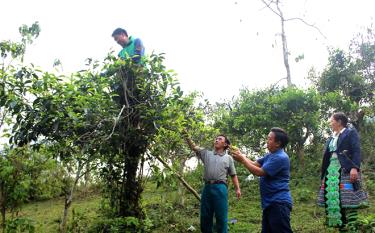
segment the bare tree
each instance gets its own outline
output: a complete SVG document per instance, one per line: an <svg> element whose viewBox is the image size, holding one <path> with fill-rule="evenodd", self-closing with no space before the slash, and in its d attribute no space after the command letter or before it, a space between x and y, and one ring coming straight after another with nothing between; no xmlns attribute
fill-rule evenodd
<svg viewBox="0 0 375 233"><path fill-rule="evenodd" d="M290 18L285 18L283 11L280 7L281 1L279 0L261 0L265 5L267 9L269 9L280 18L281 24L281 35L283 51L283 59L287 74L286 78L287 80L287 85L290 86L292 85L291 75L289 61L289 54L285 29L285 22L295 20L297 20L301 22L310 27L312 27L316 29L324 38L326 38L319 28L312 24L307 23L304 19L298 17Z"/></svg>

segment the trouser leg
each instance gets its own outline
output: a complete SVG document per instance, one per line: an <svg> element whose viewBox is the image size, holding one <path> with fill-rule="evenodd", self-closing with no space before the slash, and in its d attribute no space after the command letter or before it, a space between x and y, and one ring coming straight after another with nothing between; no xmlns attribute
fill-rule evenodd
<svg viewBox="0 0 375 233"><path fill-rule="evenodd" d="M217 232L220 233L227 233L228 229L228 195L227 186L224 184L214 184L216 185L212 185L213 190L214 190L213 194L214 198L213 199L213 203L216 220L216 224Z"/></svg>
<svg viewBox="0 0 375 233"><path fill-rule="evenodd" d="M268 225L269 225L268 220L268 212L266 208L264 211L263 209L262 218L262 233L267 233L269 232Z"/></svg>
<svg viewBox="0 0 375 233"><path fill-rule="evenodd" d="M266 218L266 228L264 232L271 233L292 233L292 231L290 223L290 216L291 208L288 204L280 203L272 203L266 210L267 214Z"/></svg>
<svg viewBox="0 0 375 233"><path fill-rule="evenodd" d="M212 203L211 198L211 192L210 188L212 188L208 185L206 185L203 190L201 197L200 216L200 222L201 232L204 233L212 233L213 223L213 212L214 212Z"/></svg>

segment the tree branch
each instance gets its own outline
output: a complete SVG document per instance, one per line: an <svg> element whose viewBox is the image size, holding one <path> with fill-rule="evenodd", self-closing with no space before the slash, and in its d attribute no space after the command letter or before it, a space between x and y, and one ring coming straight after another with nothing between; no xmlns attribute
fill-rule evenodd
<svg viewBox="0 0 375 233"><path fill-rule="evenodd" d="M276 85L277 87L278 83L285 79L287 79L287 77L283 77L285 78L282 78L275 83L271 86L271 89L274 89L275 87Z"/></svg>
<svg viewBox="0 0 375 233"><path fill-rule="evenodd" d="M112 131L109 136L106 137L106 141L107 140L112 137L113 134L118 122L119 122L119 120L126 106L127 105L123 105L123 106L120 112L115 120L112 130Z"/></svg>
<svg viewBox="0 0 375 233"><path fill-rule="evenodd" d="M263 10L264 8L268 8L274 13L281 18L282 18L283 21L287 21L298 20L302 22L306 25L312 27L317 30L324 39L328 39L327 38L319 28L313 24L311 24L307 22L303 19L298 17L288 18L289 19L284 19L283 16L274 9L271 6L272 3L276 4L277 8L278 8L279 12L281 12L278 5L278 1L276 2L275 2L272 0L268 3L264 0L260 0L265 4L265 7L260 10Z"/></svg>
<svg viewBox="0 0 375 233"><path fill-rule="evenodd" d="M199 201L201 200L199 195L196 190L189 185L183 178L183 177L172 169L160 156L156 155L153 156L159 161L169 170L173 172L173 173L182 183Z"/></svg>
<svg viewBox="0 0 375 233"><path fill-rule="evenodd" d="M327 38L321 31L318 27L313 24L311 24L307 22L303 19L298 17L294 17L292 18L284 19L284 21L287 21L298 20L305 24L306 25L312 27L318 31L326 40Z"/></svg>
<svg viewBox="0 0 375 233"><path fill-rule="evenodd" d="M274 4L274 1L271 1L268 3L264 0L261 1L266 5L265 7L269 8L271 11L281 18L283 17L270 6L273 2Z"/></svg>

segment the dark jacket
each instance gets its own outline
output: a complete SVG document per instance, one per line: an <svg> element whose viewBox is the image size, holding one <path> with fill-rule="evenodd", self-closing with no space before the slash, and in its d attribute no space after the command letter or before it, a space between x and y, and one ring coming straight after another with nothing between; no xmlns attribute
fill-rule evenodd
<svg viewBox="0 0 375 233"><path fill-rule="evenodd" d="M358 133L355 128L346 128L344 132L339 136L337 144L337 150L336 152L342 168L349 172L353 168L360 169L361 155L360 148L360 142ZM329 143L334 138L330 137L327 141L325 148L322 165L321 174L321 180L325 177L327 169L329 165L331 154L328 149Z"/></svg>

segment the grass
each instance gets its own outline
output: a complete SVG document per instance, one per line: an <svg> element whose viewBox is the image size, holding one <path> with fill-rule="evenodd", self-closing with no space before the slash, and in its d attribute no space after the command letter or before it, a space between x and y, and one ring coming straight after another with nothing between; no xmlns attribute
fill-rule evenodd
<svg viewBox="0 0 375 233"><path fill-rule="evenodd" d="M153 232L159 233L170 232L188 232L187 229L192 225L199 233L199 205L197 200L189 196L185 209L181 206L173 203L175 200L176 194L172 192L162 192L165 190L158 190L156 193L147 197L150 204L146 204L146 207L156 207L154 202L159 202L158 208L164 203L162 199L156 197L166 195L166 199L169 200L166 205L170 212L155 218L155 214L159 213L160 209L154 208L147 208L149 217L159 222ZM316 198L318 187L316 183L310 184L300 184L296 186L291 185L294 204L291 216L291 224L294 233L329 233L337 232L336 229L327 228L324 223L325 219L324 209L316 205ZM262 212L260 204L260 198L258 185L255 180L251 183L246 183L242 182L242 198L237 201L233 188L229 187L229 220L234 218L238 221L234 224L229 224L230 232L241 233L252 233L261 232L261 226ZM375 207L371 206L370 208L358 211L361 219L375 212ZM152 190L151 186L147 192Z"/></svg>
<svg viewBox="0 0 375 233"><path fill-rule="evenodd" d="M185 194L185 205L178 204L181 196L177 192L165 187L157 189L154 183L149 182L144 191L142 201L148 217L153 223L153 233L181 232L189 232L188 229L192 227L196 228L195 232L199 232L199 203L193 195L189 194ZM315 205L316 189L315 184L307 184L295 186L291 183L292 193L294 201L294 205L291 217L291 223L294 232L309 233L324 233L337 232L333 229L329 229L324 226L324 210ZM229 219L235 218L238 222L229 225L230 232L243 233L261 232L261 211L258 185L255 180L251 183L246 183L242 182L242 197L240 201L235 198L235 193L232 187L229 188ZM23 207L19 214L20 216L29 218L34 220L37 233L42 233L57 232L60 221L63 211L63 199L54 199L46 201L27 204ZM68 225L70 230L74 224L76 230L71 232L85 232L99 217L99 207L101 198L99 194L92 194L86 197L77 197L73 202L69 216L69 220ZM361 219L367 215L375 213L375 206L360 211ZM72 216L72 209L75 213L74 219Z"/></svg>
<svg viewBox="0 0 375 233"><path fill-rule="evenodd" d="M40 233L58 232L58 227L60 223L63 213L64 205L64 198L57 198L50 200L27 204L23 207L19 215L20 217L24 217L32 219L35 223L35 232ZM68 224L72 222L72 212L74 209L75 215L81 213L85 215L85 219L94 219L99 215L97 215L99 207L100 196L96 194L85 197L80 197L74 200L71 208L69 214L69 220Z"/></svg>

